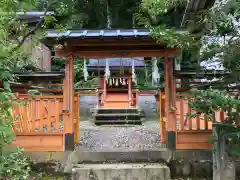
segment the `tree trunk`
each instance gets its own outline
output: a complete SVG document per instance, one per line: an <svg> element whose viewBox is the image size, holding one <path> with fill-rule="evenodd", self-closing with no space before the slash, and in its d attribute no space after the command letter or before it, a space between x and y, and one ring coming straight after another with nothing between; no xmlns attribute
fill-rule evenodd
<svg viewBox="0 0 240 180"><path fill-rule="evenodd" d="M112 24L112 20L110 6L109 0L105 1L107 2L107 28L111 28Z"/></svg>
<svg viewBox="0 0 240 180"><path fill-rule="evenodd" d="M213 180L221 180L221 167L220 154L219 139L217 129L216 127L213 127L213 137L216 138L216 141L214 141L213 148Z"/></svg>
<svg viewBox="0 0 240 180"><path fill-rule="evenodd" d="M136 21L135 17L136 19L134 12L132 15L132 27L135 28L136 28Z"/></svg>
<svg viewBox="0 0 240 180"><path fill-rule="evenodd" d="M224 132L221 130L217 130L217 128L215 127L213 127L213 136L216 137L216 141L214 142L213 161L213 180L235 180L236 174L235 168L235 164L228 156L226 149L226 137L224 136Z"/></svg>

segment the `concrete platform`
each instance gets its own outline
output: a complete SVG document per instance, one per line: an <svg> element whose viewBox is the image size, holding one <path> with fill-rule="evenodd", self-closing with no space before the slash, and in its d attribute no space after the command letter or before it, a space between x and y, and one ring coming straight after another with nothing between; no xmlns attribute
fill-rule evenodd
<svg viewBox="0 0 240 180"><path fill-rule="evenodd" d="M149 163L141 163L139 164L90 164L76 165L72 170L72 180L170 180L170 169L165 164Z"/></svg>

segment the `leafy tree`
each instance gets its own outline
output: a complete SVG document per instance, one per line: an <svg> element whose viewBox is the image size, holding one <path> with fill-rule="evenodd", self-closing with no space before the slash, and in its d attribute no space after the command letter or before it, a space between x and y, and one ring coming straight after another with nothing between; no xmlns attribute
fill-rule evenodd
<svg viewBox="0 0 240 180"><path fill-rule="evenodd" d="M20 69L25 66L32 63L32 61L29 57L32 48L35 47L44 34L44 29L54 18L47 14L50 6L57 5L60 1L51 1L51 4L47 3L44 6L44 14L42 19L33 26L29 26L27 22L18 17L25 14L18 13L29 11L35 8L37 4L36 0L1 0L0 3L0 70L0 81L1 85L0 94L0 178L16 180L21 179L28 179L29 172L30 170L28 166L27 160L23 155L22 149L9 147L15 135L13 131L14 117L14 112L12 112L12 106L14 103L14 95L11 91L10 85L9 83L14 77L13 73L16 68Z"/></svg>
<svg viewBox="0 0 240 180"><path fill-rule="evenodd" d="M96 0L92 1L84 0L75 0L71 1L65 0L61 0L62 6L66 6L64 13L56 14L56 19L68 26L68 27L73 29L86 28L92 28L96 29L105 28L130 28L134 26L134 19L135 21L134 13L138 11L141 0ZM44 4L49 1L45 0L38 0L37 10L43 10ZM53 5L51 7L52 10L56 10L59 8L59 4ZM59 12L61 11L56 11Z"/></svg>
<svg viewBox="0 0 240 180"><path fill-rule="evenodd" d="M195 23L188 23L188 31L185 33L179 33L171 27L170 29L166 26L161 17L165 17L168 16L172 9L178 9L185 5L185 1L157 0L142 0L142 8L139 17L141 23L144 23L151 28L151 34L158 42L170 47L179 47L183 50L188 52L195 49L194 54L200 54L193 59L198 63L202 61L219 61L223 66L226 74L215 83L211 84L212 88L207 90L196 90L191 95L192 100L189 106L195 110L197 114L205 113L206 118L214 122L213 135L215 138L214 145L215 149L213 153L214 171L214 180L227 179L225 175L228 163L230 162L229 154L235 155L239 155L240 150L239 143L240 132L239 123L239 105L240 101L238 96L230 96L228 92L222 90L228 88L230 84L238 83L239 79L239 68L240 46L239 42L240 28L240 1L236 0L216 1L212 8L196 13ZM227 117L223 123L217 123L213 115L216 110L221 110L227 113ZM192 25L199 27L201 26L201 33L195 34ZM190 116L195 116L196 114Z"/></svg>
<svg viewBox="0 0 240 180"><path fill-rule="evenodd" d="M193 90L190 96L191 100L188 106L197 112L194 114L189 114L190 118L204 113L205 118L213 122L213 134L212 138L213 148L213 158L214 164L213 168L214 172L213 175L213 179L221 180L229 179L227 171L231 170L231 179L235 179L234 159L240 156L240 100L238 95L230 95L227 91L212 89L206 90ZM215 116L215 112L220 111L226 113L227 117L221 123Z"/></svg>

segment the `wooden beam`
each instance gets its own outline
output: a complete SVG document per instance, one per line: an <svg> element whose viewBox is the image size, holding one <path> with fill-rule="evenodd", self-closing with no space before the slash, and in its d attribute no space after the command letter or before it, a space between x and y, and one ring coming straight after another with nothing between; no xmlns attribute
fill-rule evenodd
<svg viewBox="0 0 240 180"><path fill-rule="evenodd" d="M57 152L63 152L65 149L64 137L64 133L43 133L38 132L34 133L17 133L15 138L13 142L13 145L22 147L23 149L24 147L24 151L31 152L52 152L50 151Z"/></svg>
<svg viewBox="0 0 240 180"><path fill-rule="evenodd" d="M169 99L170 92L169 85L169 65L168 58L166 55L164 58L164 80L165 84L164 93L166 98L165 99L165 116L168 120L169 116L169 108L170 104ZM168 129L172 127L169 127L169 123L168 123L166 128L169 130L171 129Z"/></svg>
<svg viewBox="0 0 240 180"><path fill-rule="evenodd" d="M175 96L176 91L176 87L174 88L173 68L173 66L172 59L167 55L165 55L164 60L164 68L165 88L165 113L166 115L165 116L167 120L166 125L166 131L167 137L166 135L167 148L173 151L176 150L176 112L171 108L174 107L176 104L176 94Z"/></svg>
<svg viewBox="0 0 240 180"><path fill-rule="evenodd" d="M74 113L73 111L74 115L74 143L77 144L79 143L79 137L80 131L79 133L80 127L79 128L80 115L79 117L80 113L80 97L79 95L75 95L74 98Z"/></svg>
<svg viewBox="0 0 240 180"><path fill-rule="evenodd" d="M212 145L209 142L209 138L212 134L212 131L210 130L187 130L183 131L178 131L177 134L177 147L175 147L179 150L198 149L211 149Z"/></svg>
<svg viewBox="0 0 240 180"><path fill-rule="evenodd" d="M64 121L64 132L67 133L73 133L73 118L72 120L73 114L73 96L73 82L71 82L73 77L73 58L72 56L68 56L67 60L65 64L65 73L66 75L64 81L63 95L64 97L64 108L65 112Z"/></svg>
<svg viewBox="0 0 240 180"><path fill-rule="evenodd" d="M84 47L85 46L89 47L94 46L104 46L108 45L115 46L121 46L138 45L155 45L162 46L158 44L157 44L155 40L149 39L69 39L67 40L61 40L57 43L62 44L63 44L66 42L69 47L80 46Z"/></svg>
<svg viewBox="0 0 240 180"><path fill-rule="evenodd" d="M173 75L173 60L172 58L168 58L169 72L169 80L170 86L169 91L170 89L169 100L170 104L169 119L168 130L171 131L176 132L176 110L172 109L170 108L174 108L176 109L176 80L174 76Z"/></svg>
<svg viewBox="0 0 240 180"><path fill-rule="evenodd" d="M97 92L80 92L76 93L77 95L82 96L97 96Z"/></svg>
<svg viewBox="0 0 240 180"><path fill-rule="evenodd" d="M166 143L166 123L164 122L165 108L165 99L163 97L164 95L165 94L159 91L159 106L160 122L160 131L161 139L161 143L164 144Z"/></svg>
<svg viewBox="0 0 240 180"><path fill-rule="evenodd" d="M113 46L110 44L108 45L103 46L85 47L69 47L68 50L73 52L84 51L82 52L96 51L100 52L112 51L121 51L125 50L140 51L158 51L165 50L165 51L169 50L170 51L172 49L168 48L163 48L159 46L154 46L146 45L144 46L140 44L138 45L118 46Z"/></svg>
<svg viewBox="0 0 240 180"><path fill-rule="evenodd" d="M166 53L167 51L167 57L173 57L178 56L180 55L180 51L177 49L171 49L145 50L144 49L140 50L129 49L115 50L110 50L98 51L97 49L93 49L90 51L72 51L74 52L68 51L55 51L55 57L57 58L61 58L65 57L69 55L73 55L76 57L96 58L106 58L113 57L111 58L126 57L163 57Z"/></svg>
<svg viewBox="0 0 240 180"><path fill-rule="evenodd" d="M63 93L64 99L64 111L63 115L64 127L65 139L65 143L67 143L66 147L67 149L65 150L73 150L74 148L74 116L73 112L74 102L74 89L73 85L74 77L73 60L74 60L72 55L71 55L67 57L67 60L65 64L65 73L66 75L64 79L64 89Z"/></svg>

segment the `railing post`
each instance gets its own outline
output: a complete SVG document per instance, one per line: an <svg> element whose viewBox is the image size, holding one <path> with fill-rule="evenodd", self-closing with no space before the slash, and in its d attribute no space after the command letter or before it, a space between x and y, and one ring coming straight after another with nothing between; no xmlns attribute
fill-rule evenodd
<svg viewBox="0 0 240 180"><path fill-rule="evenodd" d="M173 151L176 150L176 113L175 109L176 105L176 92L175 79L173 76L173 61L171 57L170 59L167 55L167 53L164 58L164 69L165 89L165 102L166 122L166 129L167 147L168 149Z"/></svg>
<svg viewBox="0 0 240 180"><path fill-rule="evenodd" d="M80 132L79 132L80 116L80 98L78 94L75 94L74 101L74 113L73 111L74 115L74 143L77 144L79 143L79 136Z"/></svg>
<svg viewBox="0 0 240 180"><path fill-rule="evenodd" d="M72 55L71 55L67 57L65 64L65 76L64 80L63 97L64 105L63 120L64 124L65 142L65 150L73 150L74 148L74 118L73 114L74 96L74 76L73 61L74 59Z"/></svg>
<svg viewBox="0 0 240 180"><path fill-rule="evenodd" d="M164 97L165 99L164 95L165 97L164 92L163 94L160 90L159 92L159 107L160 123L160 128L161 142L162 144L166 143L166 124L164 120L165 112L165 101Z"/></svg>

